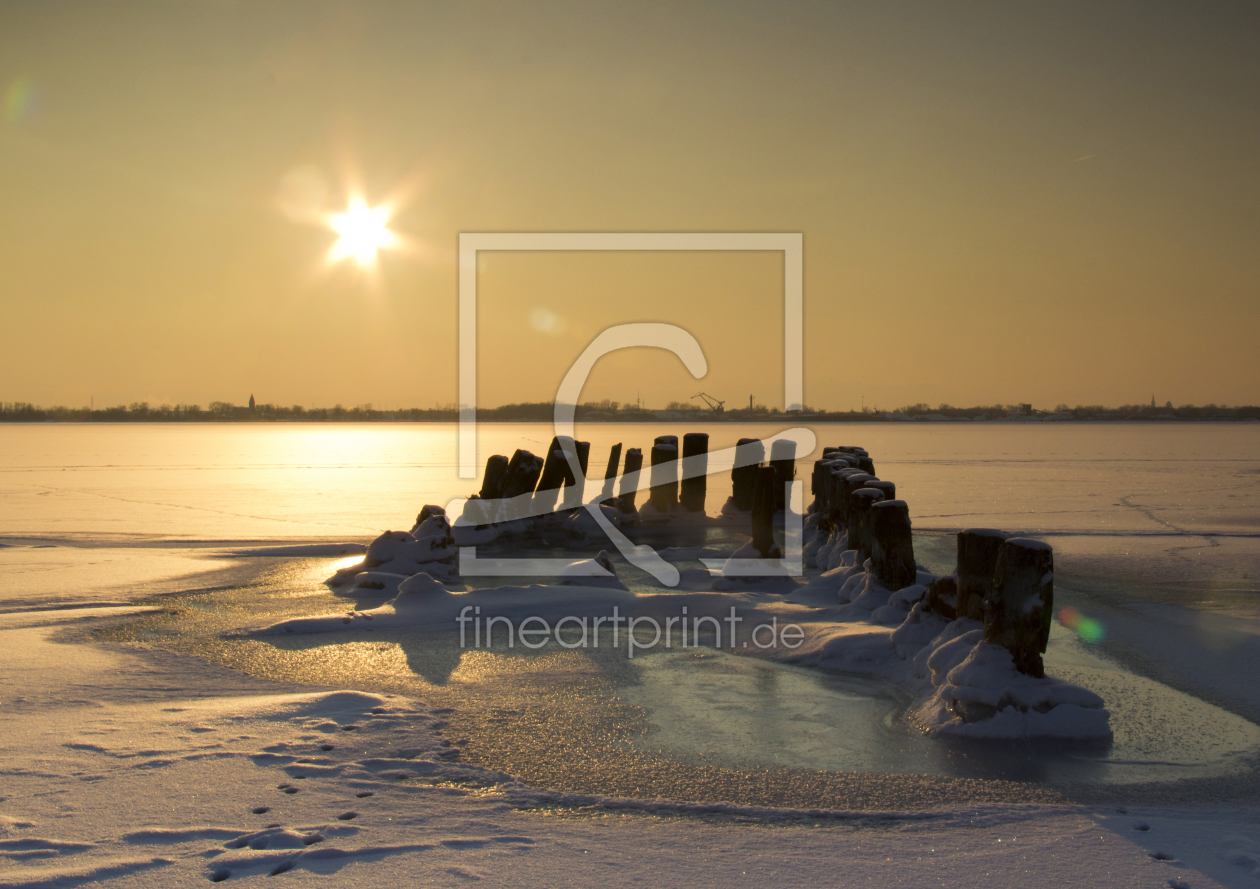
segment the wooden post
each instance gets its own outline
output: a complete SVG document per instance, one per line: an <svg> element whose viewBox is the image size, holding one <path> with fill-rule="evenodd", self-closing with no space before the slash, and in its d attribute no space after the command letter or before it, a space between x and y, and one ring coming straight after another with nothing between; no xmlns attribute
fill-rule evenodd
<svg viewBox="0 0 1260 889"><path fill-rule="evenodd" d="M533 512L538 515L553 512L560 488L564 485L567 475L569 475L565 454L566 446L572 448L572 440L566 436L563 441L560 437L553 437L546 455L541 477L533 499Z"/></svg>
<svg viewBox="0 0 1260 889"><path fill-rule="evenodd" d="M704 513L707 488L707 454L709 437L707 433L686 433L683 438L683 446L682 453L685 467L689 473L699 472L698 476L691 473L682 479L680 499L683 506L688 512Z"/></svg>
<svg viewBox="0 0 1260 889"><path fill-rule="evenodd" d="M770 464L779 474L779 484L776 490L776 511L783 511L786 507L786 484L794 480L795 476L795 464L796 442L789 440L777 440L772 443L771 451Z"/></svg>
<svg viewBox="0 0 1260 889"><path fill-rule="evenodd" d="M991 529L977 528L960 531L957 536L957 572L958 579L957 616L983 620L983 601L992 594L994 574L1001 545L1011 536L1004 532Z"/></svg>
<svg viewBox="0 0 1260 889"><path fill-rule="evenodd" d="M659 512L670 512L677 506L678 488L678 452L676 436L662 436L657 439L650 452L651 471L651 480L650 501Z"/></svg>
<svg viewBox="0 0 1260 889"><path fill-rule="evenodd" d="M625 513L633 513L637 512L635 504L637 493L638 476L642 469L643 459L641 450L637 448L631 448L626 451L624 470L620 490L620 512Z"/></svg>
<svg viewBox="0 0 1260 889"><path fill-rule="evenodd" d="M874 488L882 491L884 495L884 501L896 500L896 487L894 482L876 479L866 481L865 486Z"/></svg>
<svg viewBox="0 0 1260 889"><path fill-rule="evenodd" d="M617 443L612 448L606 470L605 479L601 495L601 503L614 497L614 485L620 462L622 447L622 443Z"/></svg>
<svg viewBox="0 0 1260 889"><path fill-rule="evenodd" d="M761 440L753 438L742 438L737 442L736 453L736 464L732 470L732 497L735 508L744 511L750 511L753 507L754 491L759 468L765 452Z"/></svg>
<svg viewBox="0 0 1260 889"><path fill-rule="evenodd" d="M565 473L563 507L568 510L581 505L584 486L578 485L567 457L563 463ZM576 453L581 473L584 479L587 475L590 446L590 442L574 441L572 453Z"/></svg>
<svg viewBox="0 0 1260 889"><path fill-rule="evenodd" d="M496 500L501 498L503 493L503 479L509 464L508 457L501 455L493 455L488 458L479 495L482 500Z"/></svg>
<svg viewBox="0 0 1260 889"><path fill-rule="evenodd" d="M1047 645L1053 610L1053 552L1049 544L1026 538L1011 538L1002 542L998 552L991 591L984 602L984 640L1004 647L1011 653L1016 669L1030 676L1039 678L1045 676L1042 655Z"/></svg>
<svg viewBox="0 0 1260 889"><path fill-rule="evenodd" d="M917 577L917 568L913 552L912 529L907 502L899 500L886 500L872 504L869 511L870 523L870 542L872 566L882 585L892 592L914 584Z"/></svg>
<svg viewBox="0 0 1260 889"><path fill-rule="evenodd" d="M779 475L775 468L768 466L758 467L754 485L753 507L751 513L752 546L764 558L778 558L780 553L774 543L773 526L777 497L774 489L779 483Z"/></svg>
<svg viewBox="0 0 1260 889"><path fill-rule="evenodd" d="M526 450L517 449L508 464L502 480L502 498L510 501L534 491L540 477L544 464L542 459ZM501 517L506 521L526 515L530 509L527 503L520 503L513 506Z"/></svg>
<svg viewBox="0 0 1260 889"><path fill-rule="evenodd" d="M863 487L852 492L849 499L848 531L849 537L849 548L859 552L859 563L872 554L872 548L870 538L870 515L872 506L883 499L883 493L875 489Z"/></svg>

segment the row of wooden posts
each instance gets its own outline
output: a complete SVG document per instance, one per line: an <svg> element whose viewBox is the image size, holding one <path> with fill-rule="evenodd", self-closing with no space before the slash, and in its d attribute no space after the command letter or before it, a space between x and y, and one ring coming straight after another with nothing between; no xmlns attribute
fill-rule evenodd
<svg viewBox="0 0 1260 889"><path fill-rule="evenodd" d="M488 457L479 496L483 500L508 500L532 493L530 513L539 514L581 506L581 494L567 456L574 455L584 477L588 472L591 443L562 436L552 438L545 460L524 449L517 449L510 459L502 454ZM767 558L774 551L773 516L786 505L785 485L795 478L795 441L773 440L768 462L762 440L743 437L737 442L731 498L735 509L752 514L753 545ZM684 512L704 514L707 494L708 434L692 432L683 435L680 461L678 436L657 435L649 452L650 503L658 513L671 513L681 508ZM642 449L626 448L622 462L622 443L613 445L608 459L600 501L626 514L635 514L639 474L643 468ZM620 468L621 490L613 494Z"/></svg>
<svg viewBox="0 0 1260 889"><path fill-rule="evenodd" d="M1042 656L1047 644L1053 608L1053 554L1050 545L997 530L977 528L960 531L957 536L957 560L955 574L933 579L924 596L922 607L949 620L966 617L983 622L985 640L1006 647L1019 671L1038 677L1044 675ZM858 565L868 558L881 584L893 592L917 582L908 504L896 498L896 484L875 477L873 462L862 447L824 448L823 457L814 464L812 488L820 532L844 531L849 549L858 551Z"/></svg>

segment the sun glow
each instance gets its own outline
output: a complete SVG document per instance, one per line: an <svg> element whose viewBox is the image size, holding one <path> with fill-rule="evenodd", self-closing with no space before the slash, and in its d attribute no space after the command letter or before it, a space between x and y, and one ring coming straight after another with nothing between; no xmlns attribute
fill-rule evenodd
<svg viewBox="0 0 1260 889"><path fill-rule="evenodd" d="M387 227L392 208L386 205L370 208L361 197L353 197L345 213L331 215L327 224L340 236L328 254L329 263L352 257L360 266L367 267L374 265L379 250L395 248L401 243L399 237Z"/></svg>

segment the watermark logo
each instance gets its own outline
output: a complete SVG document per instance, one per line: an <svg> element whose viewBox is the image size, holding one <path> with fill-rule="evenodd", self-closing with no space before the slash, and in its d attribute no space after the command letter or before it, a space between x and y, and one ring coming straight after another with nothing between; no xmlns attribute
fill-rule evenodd
<svg viewBox="0 0 1260 889"><path fill-rule="evenodd" d="M482 251L781 251L784 255L784 369L785 403L789 411L801 409L803 402L803 236L799 233L461 233L459 241L459 477L474 480L478 465L476 426L477 361L477 254ZM650 347L673 352L697 380L708 374L707 362L699 343L687 330L664 322L615 325L598 334L565 375L555 397L554 429L557 439L573 441L575 408L584 384L598 359L621 348ZM635 546L603 513L600 507L607 479L589 488L575 449L563 449L581 504L625 559L671 588L679 583L679 571L648 546ZM801 575L803 568L800 548L801 482L791 482L787 493L787 544L782 560L742 559L738 563L704 559L706 566L741 576ZM564 559L477 558L475 547L460 547L460 573L469 576L555 576L571 563ZM538 499L524 495L509 500L481 505L486 516L518 518L536 514ZM766 441L792 440L798 454L812 453L817 442L811 430L797 427L784 430ZM690 478L706 473L697 462L683 459L673 468L677 477ZM645 489L643 470L618 476L615 481L636 490ZM734 448L709 456L730 457L736 466L751 464L747 455ZM461 515L467 500L457 499L447 506L448 515ZM555 511L551 504L542 511Z"/></svg>
<svg viewBox="0 0 1260 889"><path fill-rule="evenodd" d="M491 649L495 647L513 649L518 642L525 648L538 649L552 642L564 649L600 648L600 628L606 628L604 637L614 649L620 649L624 637L628 658L633 659L636 652L662 647L668 650L700 647L724 648L724 641L733 650L753 646L763 650L780 647L796 650L804 642L804 629L796 624L779 625L777 617L752 629L747 638L741 638L739 625L746 620L733 607L720 619L710 615L691 616L684 605L679 614L659 620L650 616L626 616L614 605L611 615L589 616L563 616L553 623L535 614L517 621L505 616L482 616L480 606L464 606L455 620L459 626L460 648Z"/></svg>

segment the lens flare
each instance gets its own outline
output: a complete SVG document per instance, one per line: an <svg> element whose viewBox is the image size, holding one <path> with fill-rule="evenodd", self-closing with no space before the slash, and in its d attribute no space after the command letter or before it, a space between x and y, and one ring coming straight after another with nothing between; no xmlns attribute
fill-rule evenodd
<svg viewBox="0 0 1260 889"><path fill-rule="evenodd" d="M32 108L34 96L34 86L28 77L20 77L12 82L8 87L4 96L4 114L6 121L15 122L25 117Z"/></svg>
<svg viewBox="0 0 1260 889"><path fill-rule="evenodd" d="M1092 645L1101 642L1105 636L1105 630L1103 625L1100 621L1082 614L1078 609L1070 606L1061 609L1058 615L1058 619L1061 625L1073 631L1085 642Z"/></svg>

